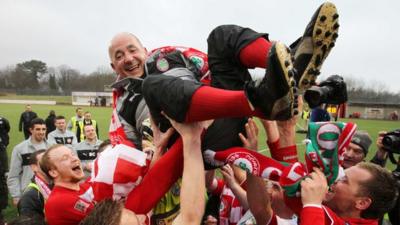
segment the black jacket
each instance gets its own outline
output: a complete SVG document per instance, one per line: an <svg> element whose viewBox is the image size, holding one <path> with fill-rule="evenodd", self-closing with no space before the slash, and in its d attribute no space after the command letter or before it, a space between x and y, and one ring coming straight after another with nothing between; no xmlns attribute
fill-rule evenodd
<svg viewBox="0 0 400 225"><path fill-rule="evenodd" d="M10 126L9 122L6 118L2 117L0 117L0 151L3 148L7 147L9 143L9 136L8 134L10 130Z"/></svg>
<svg viewBox="0 0 400 225"><path fill-rule="evenodd" d="M54 115L49 115L46 119L45 121L47 130L46 131L46 137L48 134L49 133L55 130L56 129L55 124L55 120L56 116Z"/></svg>
<svg viewBox="0 0 400 225"><path fill-rule="evenodd" d="M26 111L21 114L19 124L19 131L22 131L22 128L27 129L30 127L30 123L33 119L37 118L37 114L33 111L27 112Z"/></svg>
<svg viewBox="0 0 400 225"><path fill-rule="evenodd" d="M30 217L35 216L39 216L43 218L44 218L44 200L43 196L38 189L30 186L28 186L21 197L20 201L18 203L18 211L20 216L24 215ZM34 181L31 182L34 183Z"/></svg>

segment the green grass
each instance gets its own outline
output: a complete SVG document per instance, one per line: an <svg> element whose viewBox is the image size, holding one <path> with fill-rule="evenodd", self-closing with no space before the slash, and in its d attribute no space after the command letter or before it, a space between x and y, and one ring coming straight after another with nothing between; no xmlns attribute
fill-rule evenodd
<svg viewBox="0 0 400 225"><path fill-rule="evenodd" d="M0 95L0 99L19 100L45 100L56 101L56 104L60 104L64 105L68 104L71 105L72 103L72 97L70 96L47 96L49 95L43 96L37 96L21 95L7 94L5 95Z"/></svg>
<svg viewBox="0 0 400 225"><path fill-rule="evenodd" d="M0 115L6 118L10 121L11 128L10 135L10 144L7 150L9 155L10 155L14 146L23 140L23 133L18 131L18 123L20 115L24 109L24 105L20 104L0 104ZM359 129L367 131L371 136L373 140L376 140L378 132L382 130L393 130L400 127L400 123L398 122L377 120L361 120L363 119L353 120L343 119L342 121L348 122L349 121L356 123ZM90 111L92 114L92 118L98 122L99 126L100 139L105 139L107 136L111 112L111 108L95 107L83 107L85 111ZM75 115L75 106L59 105L52 106L46 105L32 105L33 109L38 115L40 117L44 119L46 118L50 110L55 110L57 115L63 115L68 119ZM305 138L305 134L296 134L296 143L298 143L299 154L302 161L305 160L303 156L305 147L301 142ZM7 221L8 221L16 216L16 209L10 205L4 212ZM262 149L266 148L265 134L262 128L260 129L259 140L259 148ZM373 142L367 157L368 160L373 157L376 150L376 147ZM389 161L386 166L392 171L395 167ZM39 98L35 96L30 99L39 100L47 100L52 98ZM22 99L28 99L27 97Z"/></svg>

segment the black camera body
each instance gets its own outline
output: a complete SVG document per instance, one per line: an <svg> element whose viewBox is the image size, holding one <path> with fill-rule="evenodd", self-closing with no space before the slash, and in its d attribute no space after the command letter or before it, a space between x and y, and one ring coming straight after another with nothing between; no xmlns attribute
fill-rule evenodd
<svg viewBox="0 0 400 225"><path fill-rule="evenodd" d="M400 154L400 129L398 129L387 133L383 136L382 143L384 148L388 151L393 153Z"/></svg>
<svg viewBox="0 0 400 225"><path fill-rule="evenodd" d="M324 103L331 104L340 104L344 103L348 100L346 83L344 81L343 77L336 75L330 75L327 79L323 81L317 86L313 86L304 92L304 97L310 107L314 108Z"/></svg>

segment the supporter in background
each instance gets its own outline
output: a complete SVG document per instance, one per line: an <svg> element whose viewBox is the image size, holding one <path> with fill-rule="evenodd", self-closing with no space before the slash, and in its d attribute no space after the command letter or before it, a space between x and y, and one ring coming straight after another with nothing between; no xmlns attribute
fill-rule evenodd
<svg viewBox="0 0 400 225"><path fill-rule="evenodd" d="M31 125L30 130L31 134L30 138L22 142L15 146L12 152L11 159L10 169L7 181L8 188L11 196L13 199L13 204L16 206L18 203L24 189L26 188L34 174L29 164L29 160L32 153L42 149L47 149L49 145L45 138L46 128L44 120L39 118L36 118L31 121Z"/></svg>
<svg viewBox="0 0 400 225"><path fill-rule="evenodd" d="M76 115L72 117L68 123L67 128L69 130L75 134L76 134L77 129L79 121L83 120L83 109L81 107L77 107L75 111L76 111Z"/></svg>
<svg viewBox="0 0 400 225"><path fill-rule="evenodd" d="M96 132L94 127L92 124L88 124L83 127L84 134L86 138L75 146L74 150L75 150L79 159L81 160L82 167L83 171L84 169L85 177L89 177L92 170L92 163L94 159L96 159L98 152L99 146L101 145L102 141L97 138Z"/></svg>
<svg viewBox="0 0 400 225"><path fill-rule="evenodd" d="M23 129L25 139L28 139L31 134L30 131L30 124L32 120L38 117L36 113L32 111L32 106L28 104L28 105L25 106L25 111L21 114L19 122L19 129L20 133Z"/></svg>
<svg viewBox="0 0 400 225"><path fill-rule="evenodd" d="M66 124L65 117L60 115L56 117L55 121L56 129L48 134L48 143L52 145L55 144L61 144L66 146L71 149L75 147L78 142L76 137L74 133L66 129Z"/></svg>
<svg viewBox="0 0 400 225"><path fill-rule="evenodd" d="M45 121L47 129L46 134L46 138L48 134L56 129L55 122L56 115L54 110L50 110L49 114Z"/></svg>

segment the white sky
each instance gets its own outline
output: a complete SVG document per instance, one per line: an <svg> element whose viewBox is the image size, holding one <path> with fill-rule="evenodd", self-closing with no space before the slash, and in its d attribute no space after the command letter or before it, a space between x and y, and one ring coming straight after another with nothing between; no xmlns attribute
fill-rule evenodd
<svg viewBox="0 0 400 225"><path fill-rule="evenodd" d="M177 45L193 47L206 52L206 39L209 33L215 26L223 24L235 24L250 27L257 31L270 33L270 40L281 40L288 45L302 34L312 15L322 1L308 0L197 0L28 0L0 0L0 68L33 59L41 60L54 67L64 64L88 74L109 64L107 50L109 42L114 34L123 31L134 32L148 49L168 45ZM400 2L395 0L379 1L353 0L333 0L339 11L340 28L338 41L322 68L322 75L339 74L365 80L366 85L384 84L392 91L400 91L400 79L397 66L399 59L397 55L400 50L399 40Z"/></svg>

